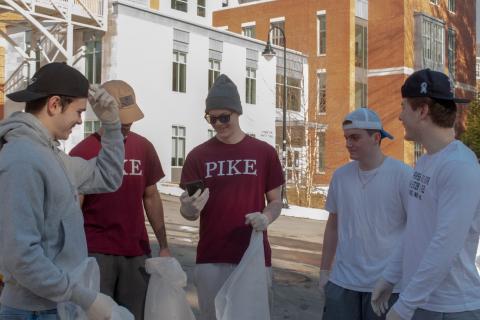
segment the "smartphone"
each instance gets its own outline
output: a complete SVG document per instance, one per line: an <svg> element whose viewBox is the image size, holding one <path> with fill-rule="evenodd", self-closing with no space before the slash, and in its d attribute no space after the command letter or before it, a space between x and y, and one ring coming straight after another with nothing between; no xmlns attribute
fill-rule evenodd
<svg viewBox="0 0 480 320"><path fill-rule="evenodd" d="M189 196L193 196L197 190L201 190L202 193L205 187L204 184L202 180L197 180L185 184L187 192L188 192Z"/></svg>

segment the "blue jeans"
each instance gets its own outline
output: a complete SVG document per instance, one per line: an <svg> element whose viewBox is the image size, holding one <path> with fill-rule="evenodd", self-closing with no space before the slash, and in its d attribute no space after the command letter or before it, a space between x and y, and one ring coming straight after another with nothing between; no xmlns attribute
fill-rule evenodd
<svg viewBox="0 0 480 320"><path fill-rule="evenodd" d="M0 320L57 320L58 318L56 309L47 310L41 311L32 311L16 309L4 306L0 306Z"/></svg>

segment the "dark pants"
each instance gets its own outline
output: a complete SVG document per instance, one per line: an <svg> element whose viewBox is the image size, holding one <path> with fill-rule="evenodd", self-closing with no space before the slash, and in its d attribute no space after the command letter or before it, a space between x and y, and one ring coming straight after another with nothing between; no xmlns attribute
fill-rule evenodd
<svg viewBox="0 0 480 320"><path fill-rule="evenodd" d="M143 320L144 314L144 308L149 276L145 270L145 262L147 256L129 257L99 254L89 254L96 259L100 268L100 291L105 294L110 296L120 305L127 308L135 317L136 320Z"/></svg>
<svg viewBox="0 0 480 320"><path fill-rule="evenodd" d="M443 313L430 311L422 309L417 309L414 314L412 320L480 320L480 309L478 310L450 313Z"/></svg>
<svg viewBox="0 0 480 320"><path fill-rule="evenodd" d="M41 311L30 311L18 309L2 306L0 306L0 320L57 320L58 318L56 309Z"/></svg>
<svg viewBox="0 0 480 320"><path fill-rule="evenodd" d="M371 292L359 292L343 288L332 283L333 282L328 282L325 288L325 310L323 320L385 320L385 315L379 317L374 313L371 304ZM392 294L392 295L389 301L389 307L391 307L398 298L398 294Z"/></svg>

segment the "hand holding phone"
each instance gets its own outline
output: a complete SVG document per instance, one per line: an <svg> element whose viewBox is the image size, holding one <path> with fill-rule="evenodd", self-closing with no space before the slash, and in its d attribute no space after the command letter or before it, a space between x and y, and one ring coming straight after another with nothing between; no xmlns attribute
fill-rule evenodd
<svg viewBox="0 0 480 320"><path fill-rule="evenodd" d="M190 197L193 196L200 188L201 192L199 193L202 193L203 192L205 188L204 184L202 180L197 180L185 184L187 192Z"/></svg>
<svg viewBox="0 0 480 320"><path fill-rule="evenodd" d="M199 217L200 213L203 209L207 202L209 197L209 189L204 187L203 181L193 181L185 184L186 190L180 197L180 204L181 202L180 211L182 216L188 220L194 221Z"/></svg>

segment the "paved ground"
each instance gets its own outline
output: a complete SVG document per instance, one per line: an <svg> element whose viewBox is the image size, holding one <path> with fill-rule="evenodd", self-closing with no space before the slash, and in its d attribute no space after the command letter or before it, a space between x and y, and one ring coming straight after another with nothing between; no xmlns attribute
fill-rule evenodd
<svg viewBox="0 0 480 320"><path fill-rule="evenodd" d="M319 221L281 216L276 222L269 227L269 237L272 247L273 268L274 312L272 320L286 319L291 320L313 320L319 318L320 311L318 305L319 297L317 287L322 239L326 221ZM184 219L180 216L178 198L166 195L162 195L165 210L166 222L169 244L174 255L181 263L189 278L187 290L187 295L195 314L198 315L198 306L195 288L191 282L192 271L195 263L195 251L198 238L198 222L191 222ZM159 250L152 240L154 254ZM154 234L149 230L151 239L154 240Z"/></svg>

